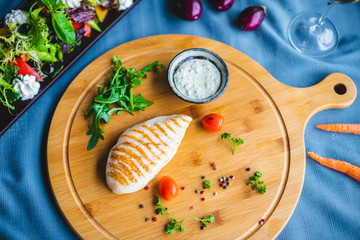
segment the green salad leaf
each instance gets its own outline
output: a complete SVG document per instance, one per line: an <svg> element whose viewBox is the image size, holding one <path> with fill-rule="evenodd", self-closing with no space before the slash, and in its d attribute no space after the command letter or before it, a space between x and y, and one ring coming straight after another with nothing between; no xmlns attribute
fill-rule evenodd
<svg viewBox="0 0 360 240"><path fill-rule="evenodd" d="M55 7L53 6L56 6L57 0L38 0L41 4L45 6L50 10L51 10Z"/></svg>
<svg viewBox="0 0 360 240"><path fill-rule="evenodd" d="M16 108L11 104L14 102L19 99L19 93L14 90L14 85L11 83L13 79L17 77L17 73L18 67L17 67L13 65L9 65L1 69L0 67L0 69L2 73L0 76L0 102L6 107L7 107L10 114L12 109L13 110Z"/></svg>
<svg viewBox="0 0 360 240"><path fill-rule="evenodd" d="M73 28L71 23L67 18L64 13L60 12L53 12L52 15L52 24L55 31L60 40L69 45L73 46L75 43L75 38L76 36L74 28Z"/></svg>
<svg viewBox="0 0 360 240"><path fill-rule="evenodd" d="M125 68L121 60L114 56L113 61L115 66L111 67L112 77L108 81L108 86L98 86L98 93L94 100L93 104L89 106L84 117L90 121L89 128L87 135L91 135L87 149L90 150L94 148L97 144L99 139L104 140L103 131L101 127L101 122L109 123L111 116L120 114L123 110L132 115L135 112L140 110L144 111L147 107L151 106L153 102L145 99L141 94L135 96L133 93L133 88L141 84L147 77L146 73L152 71L157 71L166 67L156 61L138 71L134 68Z"/></svg>

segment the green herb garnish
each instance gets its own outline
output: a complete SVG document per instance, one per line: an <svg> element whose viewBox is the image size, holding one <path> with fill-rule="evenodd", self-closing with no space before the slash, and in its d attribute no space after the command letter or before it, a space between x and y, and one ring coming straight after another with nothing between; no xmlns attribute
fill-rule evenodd
<svg viewBox="0 0 360 240"><path fill-rule="evenodd" d="M109 123L111 115L117 115L124 110L133 115L134 111L144 110L147 107L151 106L153 102L147 100L139 93L136 97L133 93L133 88L143 83L143 79L147 78L146 72L154 71L155 72L159 70L159 68L164 69L164 66L156 61L143 68L144 69L138 71L134 68L125 68L121 60L114 56L113 61L115 65L111 70L113 77L109 79L108 86L103 87L98 85L98 95L94 99L94 103L90 106L88 108L85 114L85 118L89 120L89 116L93 115L91 123L88 127L89 129L86 135L91 135L87 149L90 150L94 148L100 139L104 140L103 131L100 125L102 119L105 123Z"/></svg>
<svg viewBox="0 0 360 240"><path fill-rule="evenodd" d="M216 219L215 218L213 215L209 215L209 217L205 217L201 219L197 218L193 218L196 220L202 222L202 223L204 227L208 227L209 222L210 223L214 223L212 222Z"/></svg>
<svg viewBox="0 0 360 240"><path fill-rule="evenodd" d="M56 34L59 38L60 40L69 45L74 46L75 42L76 34L71 22L68 19L64 12L64 8L67 6L61 1L53 0L40 0L40 3L48 9L51 14L51 20L53 28Z"/></svg>
<svg viewBox="0 0 360 240"><path fill-rule="evenodd" d="M211 182L209 180L205 180L203 183L203 189L211 189L212 187Z"/></svg>
<svg viewBox="0 0 360 240"><path fill-rule="evenodd" d="M2 74L0 74L0 102L6 107L7 107L10 114L12 109L13 110L16 108L11 104L14 102L19 99L19 93L15 91L14 86L12 83L12 80L17 77L17 73L18 67L17 67L13 65L9 65L5 67L4 68L0 67Z"/></svg>
<svg viewBox="0 0 360 240"><path fill-rule="evenodd" d="M250 182L246 185L251 186L255 190L257 190L262 194L266 193L267 189L266 186L263 181L260 181L260 178L263 176L261 172L257 171L256 171L253 176L250 177Z"/></svg>
<svg viewBox="0 0 360 240"><path fill-rule="evenodd" d="M183 226L182 225L182 224L184 220L184 218L182 221L178 222L176 219L172 218L171 219L170 223L166 225L166 233L170 235L173 234L175 229L176 229L180 232L184 232L185 230Z"/></svg>
<svg viewBox="0 0 360 240"><path fill-rule="evenodd" d="M240 144L244 144L244 140L241 138L231 138L231 133L224 133L221 135L221 139L227 139L230 143L232 147L233 151L233 155L235 155L237 149Z"/></svg>
<svg viewBox="0 0 360 240"><path fill-rule="evenodd" d="M154 204L157 206L158 206L160 207L156 209L155 212L158 215L170 214L170 212L163 206L161 202L160 197L158 197L158 199L156 203Z"/></svg>

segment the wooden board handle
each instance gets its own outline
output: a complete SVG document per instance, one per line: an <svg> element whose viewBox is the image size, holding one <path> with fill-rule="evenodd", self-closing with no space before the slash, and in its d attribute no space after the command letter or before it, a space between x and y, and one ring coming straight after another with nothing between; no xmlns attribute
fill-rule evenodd
<svg viewBox="0 0 360 240"><path fill-rule="evenodd" d="M308 120L316 113L324 109L337 108L344 108L350 106L355 100L357 93L356 85L354 83L348 76L340 73L332 73L319 83L313 86L305 88L296 88L285 86L281 91L273 92L272 95L281 112L284 119L287 123L299 124L305 126Z"/></svg>
<svg viewBox="0 0 360 240"><path fill-rule="evenodd" d="M341 73L332 73L325 78L322 82L307 89L309 92L313 102L315 109L315 113L322 110L332 108L344 108L350 106L354 101L356 97L357 93L356 85L354 83L349 77Z"/></svg>

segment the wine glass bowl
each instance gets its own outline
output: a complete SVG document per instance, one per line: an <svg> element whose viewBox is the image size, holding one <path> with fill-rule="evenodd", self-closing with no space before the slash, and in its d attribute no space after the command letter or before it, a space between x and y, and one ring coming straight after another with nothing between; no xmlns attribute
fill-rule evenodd
<svg viewBox="0 0 360 240"><path fill-rule="evenodd" d="M291 21L288 27L288 37L290 42L297 51L306 55L313 57L322 57L328 55L333 52L336 48L338 44L338 34L336 28L330 20L326 18L327 14L334 4L335 3L349 3L356 2L360 1L360 0L330 0L325 10L322 15L314 13L306 13L300 14L294 17Z"/></svg>
<svg viewBox="0 0 360 240"><path fill-rule="evenodd" d="M335 26L326 18L320 22L321 16L320 14L306 13L298 15L294 18L291 21L288 28L288 36L291 43L295 49L304 54L313 57L320 57L328 55L335 50L338 44L338 35Z"/></svg>

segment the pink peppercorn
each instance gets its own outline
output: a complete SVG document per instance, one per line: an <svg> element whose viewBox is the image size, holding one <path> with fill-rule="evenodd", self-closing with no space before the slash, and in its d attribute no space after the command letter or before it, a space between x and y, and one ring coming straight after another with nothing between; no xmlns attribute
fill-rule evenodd
<svg viewBox="0 0 360 240"><path fill-rule="evenodd" d="M220 187L224 187L224 183L220 183Z"/></svg>
<svg viewBox="0 0 360 240"><path fill-rule="evenodd" d="M201 198L201 201L205 201L205 198Z"/></svg>
<svg viewBox="0 0 360 240"><path fill-rule="evenodd" d="M213 167L215 167L216 166L214 161L211 165Z"/></svg>
<svg viewBox="0 0 360 240"><path fill-rule="evenodd" d="M231 179L235 179L235 176L231 175L230 177Z"/></svg>
<svg viewBox="0 0 360 240"><path fill-rule="evenodd" d="M153 217L152 221L153 220L155 223L157 221L157 217Z"/></svg>
<svg viewBox="0 0 360 240"><path fill-rule="evenodd" d="M194 209L193 208L193 206L190 206L190 210Z"/></svg>
<svg viewBox="0 0 360 240"><path fill-rule="evenodd" d="M259 222L260 225L262 225L267 221L265 219L261 219Z"/></svg>
<svg viewBox="0 0 360 240"><path fill-rule="evenodd" d="M147 186L145 186L144 189L147 190L150 188Z"/></svg>
<svg viewBox="0 0 360 240"><path fill-rule="evenodd" d="M185 190L185 187L181 187L181 190Z"/></svg>
<svg viewBox="0 0 360 240"><path fill-rule="evenodd" d="M200 194L204 194L204 191L201 191Z"/></svg>

